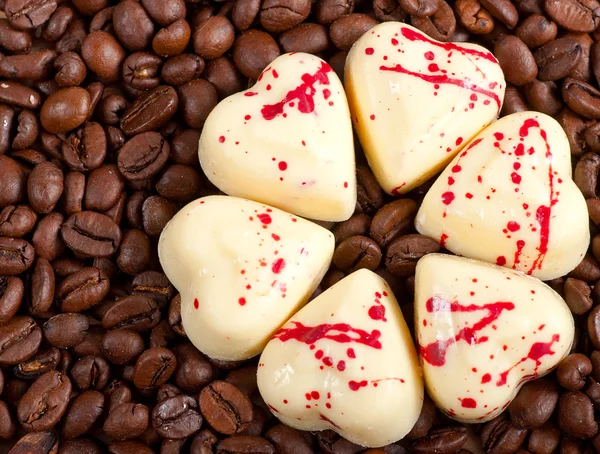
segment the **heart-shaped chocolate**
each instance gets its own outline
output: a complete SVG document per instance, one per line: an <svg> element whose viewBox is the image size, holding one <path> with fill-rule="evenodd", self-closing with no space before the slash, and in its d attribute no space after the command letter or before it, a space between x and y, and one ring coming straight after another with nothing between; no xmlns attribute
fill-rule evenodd
<svg viewBox="0 0 600 454"><path fill-rule="evenodd" d="M490 262L523 271L545 281L568 274L582 259L589 245L589 224L587 207L583 196L571 178L570 147L561 126L549 116L536 112L521 112L504 117L484 130L447 167L428 192L417 215L415 223L418 231L439 241L447 249L457 254Z"/></svg>
<svg viewBox="0 0 600 454"><path fill-rule="evenodd" d="M273 333L296 311L306 302L324 275L330 263L334 247L333 234L318 225L277 209L249 200L223 196L210 196L191 202L176 214L162 232L158 247L160 261L166 275L181 294L181 312L183 325L188 338L200 351L213 358L224 360L243 360L259 354Z"/></svg>
<svg viewBox="0 0 600 454"><path fill-rule="evenodd" d="M574 323L570 310L560 296L544 283L522 273L486 263L449 255L429 254L422 258L417 265L415 287L415 322L420 355L428 393L440 409L453 418L467 422L483 422L491 419L504 410L514 398L522 384L546 374L568 354L574 337Z"/></svg>
<svg viewBox="0 0 600 454"><path fill-rule="evenodd" d="M261 356L258 369L258 384L261 395L274 414L284 423L301 430L318 430L331 429L352 442L369 447L379 447L398 440L411 430L419 415L423 400L423 385L413 341L393 293L385 280L364 268L348 276L316 298L294 316L274 335Z"/></svg>
<svg viewBox="0 0 600 454"><path fill-rule="evenodd" d="M269 204L295 214L313 219L332 221L344 221L352 215L356 202L356 186L353 138L348 104L341 82L331 67L317 56L301 53L281 55L265 69L254 86L249 90L232 95L219 103L209 116L204 126L199 145L199 157L203 170L212 183L225 193Z"/></svg>
<svg viewBox="0 0 600 454"><path fill-rule="evenodd" d="M397 22L385 22L374 27L355 43L346 60L345 85L355 128L370 165L382 188L389 194L403 194L426 181L442 169L468 141L495 119L501 108L505 86L502 70L492 53L478 45L466 43L444 43L436 41L411 26Z"/></svg>

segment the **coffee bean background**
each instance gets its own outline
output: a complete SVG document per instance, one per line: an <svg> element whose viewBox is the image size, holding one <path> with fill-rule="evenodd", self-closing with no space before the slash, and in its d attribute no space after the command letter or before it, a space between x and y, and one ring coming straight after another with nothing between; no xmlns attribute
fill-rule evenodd
<svg viewBox="0 0 600 454"><path fill-rule="evenodd" d="M227 453L342 454L469 453L465 446L491 453L600 453L600 284L600 205L598 183L600 165L600 3L596 0L127 0L0 0L0 107L0 427L1 453ZM578 326L573 352L550 376L525 385L506 413L488 423L466 427L443 416L427 397L418 422L404 440L384 448L365 450L330 432L298 432L277 422L258 395L255 360L228 363L207 358L191 345L181 324L180 298L160 269L156 248L161 231L179 208L195 198L218 193L201 172L197 155L198 139L206 117L221 99L251 86L263 69L282 52L311 52L328 61L343 80L344 59L355 40L380 21L407 21L437 40L480 43L496 53L508 82L502 116L529 108L554 116L565 130L571 149L575 182L587 199L592 237L589 254L571 274L548 283L566 299ZM358 268L373 269L390 283L407 320L413 319L414 268L420 256L439 251L439 244L414 232L413 219L430 182L397 200L382 193L357 142L358 199L354 216L340 224L320 223L335 234L336 246L332 267L313 297Z"/></svg>

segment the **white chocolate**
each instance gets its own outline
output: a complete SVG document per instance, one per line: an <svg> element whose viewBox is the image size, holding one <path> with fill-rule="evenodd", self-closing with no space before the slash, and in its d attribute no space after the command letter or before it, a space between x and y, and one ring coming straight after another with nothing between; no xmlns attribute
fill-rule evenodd
<svg viewBox="0 0 600 454"><path fill-rule="evenodd" d="M246 91L235 94L220 102L210 114L204 126L199 144L199 159L204 172L213 184L229 195L246 198L268 204L298 215L313 219L331 221L344 221L352 215L356 202L356 185L353 137L348 105L341 82L331 67L317 56L301 53L281 55L265 69L254 86Z"/></svg>
<svg viewBox="0 0 600 454"><path fill-rule="evenodd" d="M497 117L504 97L505 83L501 68L492 53L478 45L466 43L442 43L434 40L411 26L396 22L383 22L363 35L353 46L346 60L345 85L355 128L370 165L382 188L389 194L403 194L418 186L439 172L464 146L467 142Z"/></svg>
<svg viewBox="0 0 600 454"><path fill-rule="evenodd" d="M277 209L249 200L223 196L212 196L193 201L178 212L165 228L161 235L158 248L160 261L166 275L181 294L181 312L183 325L188 338L200 351L213 358L224 360L243 360L259 354L275 331L308 300L329 267L334 247L333 234L318 225Z"/></svg>
<svg viewBox="0 0 600 454"><path fill-rule="evenodd" d="M415 289L415 319L418 344L428 393L440 409L455 419L467 422L482 422L492 419L506 408L524 383L544 375L557 365L569 352L574 336L574 322L570 310L560 296L544 283L525 274L483 262L449 255L428 254L417 263Z"/></svg>
<svg viewBox="0 0 600 454"><path fill-rule="evenodd" d="M423 384L413 341L393 293L385 280L370 271L364 269L355 272L334 285L293 316L275 335L267 345L259 361L258 384L262 396L276 417L286 424L301 430L333 430L348 440L366 447L379 447L398 440L411 430L420 413L423 400Z"/></svg>
<svg viewBox="0 0 600 454"><path fill-rule="evenodd" d="M447 249L459 255L478 259L519 270L543 280L548 280L565 275L577 266L584 256L590 241L588 213L584 197L571 178L570 147L561 126L549 116L536 112L521 112L504 117L484 130L447 167L428 192L417 215L415 224L418 231L437 240Z"/></svg>

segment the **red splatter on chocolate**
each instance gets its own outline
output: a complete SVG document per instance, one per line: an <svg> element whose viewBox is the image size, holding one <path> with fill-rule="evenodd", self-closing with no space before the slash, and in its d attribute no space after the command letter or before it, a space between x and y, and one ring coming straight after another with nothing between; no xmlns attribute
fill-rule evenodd
<svg viewBox="0 0 600 454"><path fill-rule="evenodd" d="M456 140L455 145L458 146L463 142L463 138L462 137L458 137Z"/></svg>
<svg viewBox="0 0 600 454"><path fill-rule="evenodd" d="M467 199L471 199L473 198L473 194L467 192L465 195L465 196Z"/></svg>
<svg viewBox="0 0 600 454"><path fill-rule="evenodd" d="M324 415L322 414L320 414L320 419L325 421L329 423L333 426L339 429L342 429L330 419ZM329 406L328 408L330 408Z"/></svg>
<svg viewBox="0 0 600 454"><path fill-rule="evenodd" d="M454 173L459 173L462 169L460 165L456 165L452 167L451 171Z"/></svg>
<svg viewBox="0 0 600 454"><path fill-rule="evenodd" d="M272 236L272 238L276 241L278 241L282 238L278 235L273 233L271 236Z"/></svg>
<svg viewBox="0 0 600 454"><path fill-rule="evenodd" d="M451 204L455 197L454 193L450 191L448 191L442 194L442 202L446 205L447 205Z"/></svg>
<svg viewBox="0 0 600 454"><path fill-rule="evenodd" d="M381 333L378 329L370 332L357 328L354 328L347 323L324 324L313 326L306 326L299 322L293 321L290 323L295 326L281 328L273 337L273 339L278 339L282 342L293 340L309 345L313 344L320 340L325 339L340 343L358 343L376 349L383 348L380 341Z"/></svg>
<svg viewBox="0 0 600 454"><path fill-rule="evenodd" d="M279 76L276 70L274 68L272 71L272 74L274 78L278 78Z"/></svg>
<svg viewBox="0 0 600 454"><path fill-rule="evenodd" d="M428 70L431 72L435 72L439 71L439 66L437 64L433 63L428 65Z"/></svg>
<svg viewBox="0 0 600 454"><path fill-rule="evenodd" d="M318 391L311 391L311 397L316 400L318 400L320 397L320 395Z"/></svg>
<svg viewBox="0 0 600 454"><path fill-rule="evenodd" d="M345 361L341 360L342 361L339 361L337 365L337 369L340 371L344 371L346 367Z"/></svg>
<svg viewBox="0 0 600 454"><path fill-rule="evenodd" d="M271 268L273 273L276 274L280 274L283 269L285 268L286 264L285 260L282 258L277 258L273 263Z"/></svg>
<svg viewBox="0 0 600 454"><path fill-rule="evenodd" d="M331 91L328 89L324 89L323 91L323 95L325 100L329 99L329 98L331 95Z"/></svg>
<svg viewBox="0 0 600 454"><path fill-rule="evenodd" d="M224 136L220 136L218 140L219 140L219 143L223 143L225 142L225 138Z"/></svg>
<svg viewBox="0 0 600 454"><path fill-rule="evenodd" d="M250 120L251 118L251 116L249 115L245 115L245 120Z"/></svg>
<svg viewBox="0 0 600 454"><path fill-rule="evenodd" d="M255 96L259 94L256 92L246 92L245 91L244 96L249 97Z"/></svg>
<svg viewBox="0 0 600 454"><path fill-rule="evenodd" d="M373 55L374 53L374 49L370 47L365 49L365 54L368 55Z"/></svg>
<svg viewBox="0 0 600 454"><path fill-rule="evenodd" d="M268 214L262 213L264 214L257 214L258 219L264 224L266 225L271 224L272 220L270 215Z"/></svg>
<svg viewBox="0 0 600 454"><path fill-rule="evenodd" d="M520 226L517 222L513 221L509 221L507 224L507 229L512 232L516 232L516 231L520 230Z"/></svg>
<svg viewBox="0 0 600 454"><path fill-rule="evenodd" d="M355 352L354 349L350 348L348 348L346 353L349 358L356 358Z"/></svg>
<svg viewBox="0 0 600 454"><path fill-rule="evenodd" d="M461 406L464 408L470 408L472 409L477 408L477 403L474 399L470 398L459 398L459 399L461 402Z"/></svg>
<svg viewBox="0 0 600 454"><path fill-rule="evenodd" d="M278 167L280 171L285 171L287 168L288 167L286 162L285 161L281 161L278 163Z"/></svg>
<svg viewBox="0 0 600 454"><path fill-rule="evenodd" d="M518 173L514 172L512 173L511 174L511 179L514 184L520 184L522 179L520 175Z"/></svg>
<svg viewBox="0 0 600 454"><path fill-rule="evenodd" d="M443 233L440 238L440 245L441 247L445 247L446 246L446 242L448 238L448 235L444 233Z"/></svg>
<svg viewBox="0 0 600 454"><path fill-rule="evenodd" d="M481 384L485 384L491 381L491 375L488 373L487 373L483 375L481 380Z"/></svg>
<svg viewBox="0 0 600 454"><path fill-rule="evenodd" d="M430 61L434 60L435 56L433 52L429 51L426 51L424 55L425 59Z"/></svg>
<svg viewBox="0 0 600 454"><path fill-rule="evenodd" d="M348 383L350 389L353 391L358 391L361 387L365 387L368 385L368 381L364 380L363 380L359 382L352 380Z"/></svg>
<svg viewBox="0 0 600 454"><path fill-rule="evenodd" d="M375 115L373 114L371 114L370 117L371 120L375 120Z"/></svg>
<svg viewBox="0 0 600 454"><path fill-rule="evenodd" d="M333 366L333 359L330 357L324 357L322 361L326 366L331 367Z"/></svg>
<svg viewBox="0 0 600 454"><path fill-rule="evenodd" d="M246 299L244 297L240 297L238 300L238 302L240 306L244 306L246 303Z"/></svg>
<svg viewBox="0 0 600 454"><path fill-rule="evenodd" d="M199 302L197 298L195 298L193 304L195 309L198 309L199 307Z"/></svg>
<svg viewBox="0 0 600 454"><path fill-rule="evenodd" d="M434 366L443 366L446 360L445 357L448 348L455 343L462 340L471 345L479 344L487 341L489 337L485 336L478 337L477 333L498 319L504 310L513 310L515 307L512 302L505 302L501 301L480 306L475 304L463 305L456 301L449 301L437 296L429 299L426 303L426 310L430 313L448 312L455 313L471 313L479 311L486 311L488 314L475 323L471 327L467 326L459 330L455 336L444 340L439 339L425 346L420 347L421 357L427 362Z"/></svg>
<svg viewBox="0 0 600 454"><path fill-rule="evenodd" d="M314 97L316 93L315 84L329 85L329 78L327 73L331 72L332 68L325 62L321 62L320 68L313 74L304 73L301 77L302 83L294 89L288 92L281 101L271 105L264 105L261 111L263 118L268 121L274 119L277 115L282 114L286 104L293 100L297 100L297 108L300 113L314 113L315 105Z"/></svg>
<svg viewBox="0 0 600 454"><path fill-rule="evenodd" d="M451 176L449 176L448 179L448 185L450 186L454 184L455 183L455 179Z"/></svg>
<svg viewBox="0 0 600 454"><path fill-rule="evenodd" d="M270 409L274 412L277 413L279 412L276 408L269 404L267 404Z"/></svg>
<svg viewBox="0 0 600 454"><path fill-rule="evenodd" d="M399 44L399 42L396 38L392 38L391 40L391 44L395 46Z"/></svg>
<svg viewBox="0 0 600 454"><path fill-rule="evenodd" d="M516 269L517 264L520 263L520 257L524 248L526 244L524 240L519 240L516 242L517 248L515 252L513 267L511 268Z"/></svg>
<svg viewBox="0 0 600 454"><path fill-rule="evenodd" d="M385 316L385 307L381 306L373 306L369 309L368 313L371 319L379 321L380 320L386 321Z"/></svg>
<svg viewBox="0 0 600 454"><path fill-rule="evenodd" d="M496 264L500 266L504 266L506 263L506 258L503 256L498 256L496 259Z"/></svg>
<svg viewBox="0 0 600 454"><path fill-rule="evenodd" d="M345 187L343 188L348 188L348 182L344 182L343 186Z"/></svg>
<svg viewBox="0 0 600 454"><path fill-rule="evenodd" d="M284 404L288 404L288 400L286 399L284 399L283 402Z"/></svg>

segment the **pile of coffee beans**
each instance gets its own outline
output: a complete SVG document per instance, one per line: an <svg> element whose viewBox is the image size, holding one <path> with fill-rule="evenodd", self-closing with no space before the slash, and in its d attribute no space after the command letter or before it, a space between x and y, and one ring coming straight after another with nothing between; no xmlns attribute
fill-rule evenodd
<svg viewBox="0 0 600 454"><path fill-rule="evenodd" d="M322 56L342 76L347 51L362 34L381 21L407 21L439 41L474 41L494 51L509 83L502 115L533 108L557 118L570 142L576 183L587 199L593 239L587 257L572 273L549 284L565 298L577 321L577 337L572 353L553 374L525 385L506 413L488 423L468 429L488 453L600 453L600 284L600 206L598 176L600 169L600 7L598 0L285 0L0 0L6 18L0 18L0 438L9 453L136 453L308 454L315 452L341 454L467 453L468 428L441 415L427 397L419 420L405 440L381 449L364 450L331 432L303 433L278 423L259 396L256 383L256 361L226 362L206 358L191 345L181 324L180 298L159 267L156 248L160 232L181 206L198 197L217 193L202 173L197 157L198 139L205 120L219 100L251 86L263 69L283 52L302 51ZM337 244L332 267L315 295L358 268L370 268L386 278L393 288L407 320L411 320L415 265L420 256L440 250L437 242L415 233L412 221L428 185L396 200L382 194L357 143L359 197L354 217L340 224L320 223L334 232Z"/></svg>

